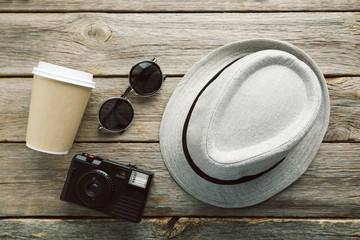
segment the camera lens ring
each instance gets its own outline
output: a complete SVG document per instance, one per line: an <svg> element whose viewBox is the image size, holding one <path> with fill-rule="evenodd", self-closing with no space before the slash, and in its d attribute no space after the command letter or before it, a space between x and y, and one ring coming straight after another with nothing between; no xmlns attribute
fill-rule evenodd
<svg viewBox="0 0 360 240"><path fill-rule="evenodd" d="M80 201L85 205L89 207L99 207L104 205L110 198L112 194L113 190L113 183L110 176L105 172L99 169L95 169L85 173L78 180L76 189L77 191L77 195Z"/></svg>

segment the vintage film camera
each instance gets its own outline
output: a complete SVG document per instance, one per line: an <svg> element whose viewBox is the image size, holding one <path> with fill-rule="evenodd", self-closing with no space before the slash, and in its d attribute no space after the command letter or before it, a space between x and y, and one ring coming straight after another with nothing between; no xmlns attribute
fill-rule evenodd
<svg viewBox="0 0 360 240"><path fill-rule="evenodd" d="M153 173L147 172L139 169L132 165L124 165L104 158L83 153L75 155L72 160L64 186L60 198L61 200L87 206L87 207L95 209L107 214L133 222L140 222L145 206L151 183L153 177Z"/></svg>

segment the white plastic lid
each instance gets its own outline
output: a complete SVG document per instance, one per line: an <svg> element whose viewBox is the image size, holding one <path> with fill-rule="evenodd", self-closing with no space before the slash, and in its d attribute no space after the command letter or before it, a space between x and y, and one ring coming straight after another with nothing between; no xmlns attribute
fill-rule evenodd
<svg viewBox="0 0 360 240"><path fill-rule="evenodd" d="M95 82L93 82L93 75L85 72L75 70L44 62L40 61L37 67L33 68L33 69L32 73L41 76L52 79L82 86L91 88L95 88Z"/></svg>

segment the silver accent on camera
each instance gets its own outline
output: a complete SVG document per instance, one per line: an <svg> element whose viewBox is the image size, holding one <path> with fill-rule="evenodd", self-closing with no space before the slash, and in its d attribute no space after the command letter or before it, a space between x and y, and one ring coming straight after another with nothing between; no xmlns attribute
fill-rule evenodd
<svg viewBox="0 0 360 240"><path fill-rule="evenodd" d="M87 160L86 156L78 155L76 157L78 160L85 161Z"/></svg>
<svg viewBox="0 0 360 240"><path fill-rule="evenodd" d="M146 188L149 176L149 175L133 170L129 179L129 184L139 187L143 188L144 189Z"/></svg>

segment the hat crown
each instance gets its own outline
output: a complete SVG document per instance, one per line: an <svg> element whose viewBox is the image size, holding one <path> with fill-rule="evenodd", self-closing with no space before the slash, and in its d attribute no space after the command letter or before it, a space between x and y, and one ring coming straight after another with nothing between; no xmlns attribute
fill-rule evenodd
<svg viewBox="0 0 360 240"><path fill-rule="evenodd" d="M197 199L216 206L230 208L251 206L267 200L293 183L305 172L313 160L328 127L330 109L329 96L325 79L316 63L302 50L286 42L267 39L252 39L228 44L217 49L205 56L187 72L174 91L165 109L160 128L160 146L165 165L176 182L187 192ZM279 50L269 55L283 55L283 61L275 61L264 57L267 50ZM260 54L257 64L251 65L256 54ZM270 151L264 150L268 144ZM259 64L267 62L268 66ZM257 147L250 150L253 145Z"/></svg>
<svg viewBox="0 0 360 240"><path fill-rule="evenodd" d="M206 87L199 97L191 114L186 134L187 146L191 157L196 165L206 174L214 178L225 180L232 180L245 176L257 174L269 168L284 158L291 149L298 144L314 123L321 103L321 89L317 77L307 65L289 53L277 50L264 50L249 55L238 60L230 65Z"/></svg>

